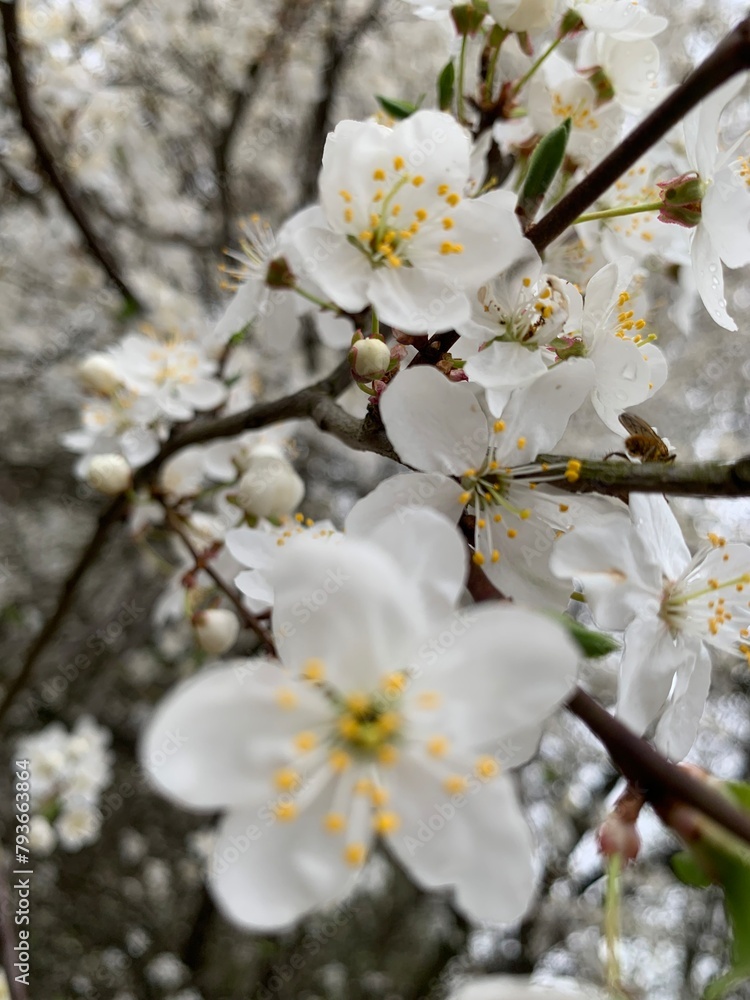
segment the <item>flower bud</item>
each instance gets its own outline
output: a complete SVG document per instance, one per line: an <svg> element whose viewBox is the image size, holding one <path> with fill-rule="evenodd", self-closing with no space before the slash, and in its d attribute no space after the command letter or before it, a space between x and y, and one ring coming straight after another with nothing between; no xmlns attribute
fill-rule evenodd
<svg viewBox="0 0 750 1000"><path fill-rule="evenodd" d="M251 516L279 519L293 513L299 506L304 496L305 488L303 481L288 461L274 447L262 446L253 451L247 466L247 470L240 480L235 497L235 503Z"/></svg>
<svg viewBox="0 0 750 1000"><path fill-rule="evenodd" d="M78 375L85 387L103 395L111 395L121 384L116 367L112 359L104 353L91 353L82 360L78 367Z"/></svg>
<svg viewBox="0 0 750 1000"><path fill-rule="evenodd" d="M89 485L106 495L114 496L123 492L130 487L132 480L132 471L126 459L118 454L113 453L96 455L91 458L86 475L86 480Z"/></svg>
<svg viewBox="0 0 750 1000"><path fill-rule="evenodd" d="M36 815L31 818L29 833L29 845L32 853L44 858L53 852L57 842L57 838L53 828L45 816L40 815Z"/></svg>
<svg viewBox="0 0 750 1000"><path fill-rule="evenodd" d="M625 821L615 813L611 813L598 829L597 837L600 851L605 857L620 856L624 862L633 861L638 858L641 842L635 824Z"/></svg>
<svg viewBox="0 0 750 1000"><path fill-rule="evenodd" d="M212 655L221 655L232 647L236 642L240 629L240 623L235 613L231 610L219 608L214 608L199 612L193 617L193 623L198 643L204 651Z"/></svg>
<svg viewBox="0 0 750 1000"><path fill-rule="evenodd" d="M700 223L702 215L702 199L705 193L706 185L696 173L687 173L666 182L657 182L663 206L659 215L660 221L679 225L686 228L693 228Z"/></svg>
<svg viewBox="0 0 750 1000"><path fill-rule="evenodd" d="M357 340L351 347L348 357L354 379L361 382L371 382L382 378L388 369L391 361L391 352L387 345L380 339L376 337Z"/></svg>

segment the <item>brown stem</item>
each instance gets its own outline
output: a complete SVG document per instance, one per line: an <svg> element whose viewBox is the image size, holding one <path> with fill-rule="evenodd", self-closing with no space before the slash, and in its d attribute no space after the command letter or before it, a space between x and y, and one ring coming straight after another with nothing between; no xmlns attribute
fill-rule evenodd
<svg viewBox="0 0 750 1000"><path fill-rule="evenodd" d="M21 51L21 41L17 18L17 0L2 0L0 6L9 72L21 124L34 148L38 162L82 236L91 255L103 269L128 303L138 310L142 308L138 298L122 276L120 269L108 247L95 232L87 218L74 184L57 162L45 138L41 125L41 119L34 107Z"/></svg>
<svg viewBox="0 0 750 1000"><path fill-rule="evenodd" d="M123 517L127 509L125 496L120 496L111 502L100 515L95 532L64 584L55 609L29 648L20 671L10 683L0 702L0 721L3 719L12 702L28 681L34 667L71 605L78 586L87 571L94 563L99 555L109 529Z"/></svg>
<svg viewBox="0 0 750 1000"><path fill-rule="evenodd" d="M750 17L745 17L722 41L711 54L606 157L578 184L573 188L536 224L531 226L526 235L540 253L573 223L575 219L602 195L645 153L704 98L735 74L750 67Z"/></svg>
<svg viewBox="0 0 750 1000"><path fill-rule="evenodd" d="M181 539L194 561L196 569L204 570L211 578L219 589L224 593L234 606L245 627L250 629L255 633L271 654L275 654L275 646L272 634L257 617L247 610L243 603L241 594L237 588L223 579L211 564L211 560L197 550L190 539L185 527L185 522L172 510L165 506L166 519L169 526Z"/></svg>

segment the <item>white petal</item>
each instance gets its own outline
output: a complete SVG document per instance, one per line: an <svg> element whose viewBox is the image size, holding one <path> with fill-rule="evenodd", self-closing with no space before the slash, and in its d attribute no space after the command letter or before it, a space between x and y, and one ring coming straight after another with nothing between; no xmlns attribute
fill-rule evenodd
<svg viewBox="0 0 750 1000"><path fill-rule="evenodd" d="M458 521L465 507L459 502L463 491L461 486L453 480L439 473L407 473L391 477L383 481L371 492L355 504L346 519L345 530L348 535L364 538L385 519L393 515L404 516L410 511L427 507L441 512L453 521Z"/></svg>
<svg viewBox="0 0 750 1000"><path fill-rule="evenodd" d="M242 527L227 532L226 543L227 548L233 557L242 565L255 569L268 569L273 563L278 552L277 535L254 528Z"/></svg>
<svg viewBox="0 0 750 1000"><path fill-rule="evenodd" d="M658 494L647 494L631 493L629 500L629 510L632 522L636 527L646 549L667 578L674 581L680 577L690 562L690 552L685 542L682 531L665 497Z"/></svg>
<svg viewBox="0 0 750 1000"><path fill-rule="evenodd" d="M721 261L708 231L704 224L699 224L694 231L691 246L691 258L697 289L705 307L712 319L719 325L728 330L737 330L737 325L727 311L724 290L724 279Z"/></svg>
<svg viewBox="0 0 750 1000"><path fill-rule="evenodd" d="M721 260L732 269L750 264L750 193L744 179L735 175L731 167L727 166L717 172L703 199L701 207L702 223L710 233L713 244Z"/></svg>
<svg viewBox="0 0 750 1000"><path fill-rule="evenodd" d="M263 278L251 276L238 289L216 327L213 334L213 339L225 343L233 334L237 333L254 320L258 313L262 298L265 294L266 288Z"/></svg>
<svg viewBox="0 0 750 1000"><path fill-rule="evenodd" d="M515 442L522 438L526 441L524 448L514 450L514 465L529 461L555 447L566 431L569 419L580 407L588 396L594 383L595 365L587 358L571 358L548 369L536 380L513 393L509 402L502 414L505 424L504 439Z"/></svg>
<svg viewBox="0 0 750 1000"><path fill-rule="evenodd" d="M523 817L511 781L501 775L482 783L465 767L457 773L467 773L467 792L451 796L442 788L441 779L448 776L449 769L404 756L403 763L386 777L387 786L392 792L393 803L402 821L400 829L388 838L389 844L405 868L425 887L455 886L457 907L473 921L488 920L504 924L518 919L529 905L534 887L531 834Z"/></svg>
<svg viewBox="0 0 750 1000"><path fill-rule="evenodd" d="M231 665L207 669L176 687L159 705L148 723L140 744L141 763L153 783L172 800L197 809L213 809L261 802L271 793L271 771L283 765L289 758L292 737L299 732L326 723L331 717L331 709L316 691L298 686L296 707L288 711L277 703L278 689L291 684L278 665L259 660L236 660Z"/></svg>
<svg viewBox="0 0 750 1000"><path fill-rule="evenodd" d="M379 317L385 322L406 332L417 333L433 333L452 329L468 319L470 311L468 299L456 282L442 273L425 267L401 268L382 267L373 272L368 287L368 296Z"/></svg>
<svg viewBox="0 0 750 1000"><path fill-rule="evenodd" d="M368 302L367 289L372 273L370 263L363 255L347 242L346 237L323 228L311 227L300 230L295 236L295 247L301 256L304 275L319 285L325 295L347 312L357 313L365 308Z"/></svg>
<svg viewBox="0 0 750 1000"><path fill-rule="evenodd" d="M453 523L442 514L428 507L420 509L408 508L371 529L368 536L370 541L387 552L400 567L404 579L410 582L422 595L425 615L440 623L453 612L463 591L468 569L468 551L465 541Z"/></svg>
<svg viewBox="0 0 750 1000"><path fill-rule="evenodd" d="M654 740L657 749L672 761L680 761L687 755L694 741L709 692L711 676L711 660L705 645L701 644L698 648L690 651L692 662L687 662L678 671L678 676L667 707L657 725Z"/></svg>
<svg viewBox="0 0 750 1000"><path fill-rule="evenodd" d="M712 177L718 154L718 132L719 120L725 106L741 91L745 81L745 74L737 74L706 97L694 111L684 119L684 125L686 153L691 165L703 180L708 180Z"/></svg>
<svg viewBox="0 0 750 1000"><path fill-rule="evenodd" d="M493 341L490 345L470 359L465 366L464 370L470 379L488 389L498 389L505 388L516 389L541 376L547 371L540 352L535 350L530 350L517 343Z"/></svg>
<svg viewBox="0 0 750 1000"><path fill-rule="evenodd" d="M449 183L461 190L469 177L471 142L466 132L451 115L439 111L423 110L397 123L389 137L389 153L393 156L399 155L403 157L410 172L429 174L429 178L440 178L440 182Z"/></svg>
<svg viewBox="0 0 750 1000"><path fill-rule="evenodd" d="M419 703L420 694L426 690L439 692L441 707L430 721L461 750L476 749L493 740L499 745L511 734L530 726L539 726L560 704L576 683L579 653L564 628L552 619L532 611L492 602L462 609L441 633L422 647L420 658L412 668L418 675L409 689L409 702Z"/></svg>
<svg viewBox="0 0 750 1000"><path fill-rule="evenodd" d="M653 380L655 371L663 378L667 371L660 351L651 344L643 350L631 341L619 338L614 333L602 332L589 355L596 368L596 379L592 399L593 406L605 424L616 433L622 434L622 426L619 422L619 413L644 401L660 386Z"/></svg>
<svg viewBox="0 0 750 1000"><path fill-rule="evenodd" d="M341 691L367 691L374 687L383 675L402 668L412 656L428 629L422 614L420 591L403 578L401 567L386 553L362 540L345 538L336 546L323 545L302 536L294 545L283 551L268 576L277 596L272 620L279 653L284 663L299 674L309 659L322 660L328 682Z"/></svg>
<svg viewBox="0 0 750 1000"><path fill-rule="evenodd" d="M653 604L654 615L658 612L661 592L661 572L646 552L636 531L625 514L613 512L588 525L579 526L556 541L550 560L550 569L560 578L579 580L598 628L621 631L650 600Z"/></svg>
<svg viewBox="0 0 750 1000"><path fill-rule="evenodd" d="M675 672L688 666L696 645L700 640L680 635L674 638L665 622L654 614L650 617L637 618L627 629L624 638L624 650L620 668L620 682L617 704L617 717L638 735L642 735L656 718L667 700L673 681Z"/></svg>
<svg viewBox="0 0 750 1000"><path fill-rule="evenodd" d="M347 839L325 830L324 818L337 804L337 783L334 777L293 821L277 821L269 806L229 813L222 824L209 873L209 886L220 910L232 921L242 926L259 930L279 929L294 923L306 913L347 894L358 874L343 858ZM365 827L357 833L357 840L367 847L370 837L369 828Z"/></svg>
<svg viewBox="0 0 750 1000"><path fill-rule="evenodd" d="M315 325L321 340L324 345L333 349L344 349L350 347L354 330L354 326L351 320L345 317L340 317L329 311L321 311L314 313L313 317Z"/></svg>
<svg viewBox="0 0 750 1000"><path fill-rule="evenodd" d="M591 346L596 335L607 323L617 305L619 294L628 289L635 267L634 259L627 257L622 258L602 268L591 277L586 288L583 316L583 333L585 342Z"/></svg>
<svg viewBox="0 0 750 1000"><path fill-rule="evenodd" d="M663 31L669 23L666 18L651 14L641 7L629 2L620 3L604 2L584 2L576 5L576 11L581 17L589 30L610 34L624 41L630 41L642 38L650 38Z"/></svg>
<svg viewBox="0 0 750 1000"><path fill-rule="evenodd" d="M258 614L272 607L274 599L273 589L263 571L248 570L239 573L235 580L235 584L247 600L244 602L249 608L253 614Z"/></svg>
<svg viewBox="0 0 750 1000"><path fill-rule="evenodd" d="M453 383L429 365L402 371L391 383L380 398L380 411L387 434L403 463L425 471L439 471L449 475L460 475L468 468L480 466L486 455L489 437L486 417L468 383Z"/></svg>

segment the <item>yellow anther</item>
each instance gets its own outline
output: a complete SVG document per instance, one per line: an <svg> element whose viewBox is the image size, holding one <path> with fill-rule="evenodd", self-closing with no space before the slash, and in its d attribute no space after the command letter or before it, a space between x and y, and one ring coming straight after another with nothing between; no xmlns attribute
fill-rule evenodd
<svg viewBox="0 0 750 1000"><path fill-rule="evenodd" d="M459 502L463 505L467 504L471 499L472 494L468 491L462 493L459 497Z"/></svg>
<svg viewBox="0 0 750 1000"><path fill-rule="evenodd" d="M448 739L444 736L440 735L436 735L427 740L426 747L429 754L436 757L444 756L448 751L450 745Z"/></svg>
<svg viewBox="0 0 750 1000"><path fill-rule="evenodd" d="M424 183L425 179L422 175L416 175L411 182L414 187L420 187Z"/></svg>
<svg viewBox="0 0 750 1000"><path fill-rule="evenodd" d="M355 741L360 731L360 724L352 715L345 715L339 718L337 725L340 734L346 739L351 741Z"/></svg>
<svg viewBox="0 0 750 1000"><path fill-rule="evenodd" d="M417 700L417 704L419 708L427 710L433 710L440 706L442 702L442 697L440 693L435 691L426 691L419 694Z"/></svg>
<svg viewBox="0 0 750 1000"><path fill-rule="evenodd" d="M517 537L517 530L513 528L511 528L507 530L507 537L511 539L513 539Z"/></svg>
<svg viewBox="0 0 750 1000"><path fill-rule="evenodd" d="M518 438L517 443L517 447L520 451L521 450L526 447L527 440L526 438L522 436Z"/></svg>
<svg viewBox="0 0 750 1000"><path fill-rule="evenodd" d="M290 768L283 768L274 773L274 783L277 788L284 791L292 791L299 785L301 780L299 774Z"/></svg>
<svg viewBox="0 0 750 1000"><path fill-rule="evenodd" d="M448 184L440 184L437 190L438 195L442 197L449 192L450 188Z"/></svg>
<svg viewBox="0 0 750 1000"><path fill-rule="evenodd" d="M396 763L398 759L398 750L391 744L385 744L378 749L378 761L385 766L390 766Z"/></svg>
<svg viewBox="0 0 750 1000"><path fill-rule="evenodd" d="M366 849L365 845L359 842L353 842L346 846L343 856L346 863L353 867L358 867L362 865L366 856Z"/></svg>
<svg viewBox="0 0 750 1000"><path fill-rule="evenodd" d="M525 277L522 279L522 283L526 288L530 287L531 283L531 279L529 277Z"/></svg>
<svg viewBox="0 0 750 1000"><path fill-rule="evenodd" d="M329 756L329 764L334 771L341 772L347 769L351 763L351 756L344 751L339 749L334 749Z"/></svg>
<svg viewBox="0 0 750 1000"><path fill-rule="evenodd" d="M320 658L310 658L306 660L302 673L302 677L306 680L313 682L319 683L323 681L325 677L325 666L323 662Z"/></svg>
<svg viewBox="0 0 750 1000"><path fill-rule="evenodd" d="M483 517L477 521L477 527L480 529L484 529L486 526L486 521Z"/></svg>
<svg viewBox="0 0 750 1000"><path fill-rule="evenodd" d="M294 739L294 744L297 750L304 752L308 752L316 747L318 740L316 734L310 731L305 731L298 734Z"/></svg>
<svg viewBox="0 0 750 1000"><path fill-rule="evenodd" d="M373 232L370 230L363 230L359 235L359 240L364 243L370 243L373 238Z"/></svg>
<svg viewBox="0 0 750 1000"><path fill-rule="evenodd" d="M445 230L451 230L454 226L454 222L450 217L445 217L442 221L442 225Z"/></svg>
<svg viewBox="0 0 750 1000"><path fill-rule="evenodd" d="M492 551L491 558L492 563L497 563L500 559L500 555L499 551L495 549L495 550Z"/></svg>
<svg viewBox="0 0 750 1000"><path fill-rule="evenodd" d="M465 778L459 775L451 775L444 779L443 783L443 787L448 794L459 794L465 791L467 787L467 782Z"/></svg>
<svg viewBox="0 0 750 1000"><path fill-rule="evenodd" d="M384 181L386 178L386 172L381 168L377 168L373 173L373 180L378 181Z"/></svg>
<svg viewBox="0 0 750 1000"><path fill-rule="evenodd" d="M460 203L461 199L459 195L455 193L451 193L446 199L446 201L450 206L454 207Z"/></svg>
<svg viewBox="0 0 750 1000"><path fill-rule="evenodd" d="M423 222L427 220L428 216L428 212L423 208L419 208L414 213L418 221Z"/></svg>
<svg viewBox="0 0 750 1000"><path fill-rule="evenodd" d="M504 431L506 426L504 421L498 418L493 425L493 429L495 433L499 433Z"/></svg>
<svg viewBox="0 0 750 1000"><path fill-rule="evenodd" d="M531 515L531 510L527 508L526 509L522 509L519 513L520 518L523 520L528 520Z"/></svg>
<svg viewBox="0 0 750 1000"><path fill-rule="evenodd" d="M395 812L378 812L373 819L373 825L376 832L382 835L388 834L396 831L400 825L400 819Z"/></svg>
<svg viewBox="0 0 750 1000"><path fill-rule="evenodd" d="M278 802L273 809L273 812L277 819L282 822L288 822L292 821L297 817L298 811L296 805L292 802Z"/></svg>
<svg viewBox="0 0 750 1000"><path fill-rule="evenodd" d="M351 193L344 189L343 189L338 192L342 198L346 203L350 203L352 201L352 197Z"/></svg>
<svg viewBox="0 0 750 1000"><path fill-rule="evenodd" d="M404 159L400 156L395 156L393 162L394 169L398 171L402 170L405 165Z"/></svg>
<svg viewBox="0 0 750 1000"><path fill-rule="evenodd" d="M559 511L563 513L567 512L569 509L569 505L560 503L562 504L559 504Z"/></svg>
<svg viewBox="0 0 750 1000"><path fill-rule="evenodd" d="M347 208L344 212L344 218L347 223L351 223L354 217L354 213L351 208Z"/></svg>
<svg viewBox="0 0 750 1000"><path fill-rule="evenodd" d="M373 804L377 809L383 806L389 801L389 794L386 789L380 786L372 785L369 791L369 795Z"/></svg>
<svg viewBox="0 0 750 1000"><path fill-rule="evenodd" d="M331 812L324 817L323 824L325 829L331 833L338 833L344 830L346 825L346 819L343 814L335 812Z"/></svg>
<svg viewBox="0 0 750 1000"><path fill-rule="evenodd" d="M362 795L369 795L373 792L373 782L369 779L362 778L357 781L354 786L354 793Z"/></svg>
<svg viewBox="0 0 750 1000"><path fill-rule="evenodd" d="M485 562L485 558L483 554L479 551L475 551L472 556L472 560L475 565L479 566L483 566Z"/></svg>
<svg viewBox="0 0 750 1000"><path fill-rule="evenodd" d="M501 523L502 521L502 515L498 513L493 516L493 521L496 523Z"/></svg>
<svg viewBox="0 0 750 1000"><path fill-rule="evenodd" d="M478 777L487 779L494 777L498 774L500 769L495 759L490 756L484 756L479 758L475 763L475 772Z"/></svg>
<svg viewBox="0 0 750 1000"><path fill-rule="evenodd" d="M362 713L367 711L370 707L370 698L367 694L360 692L352 692L345 697L345 705L352 713Z"/></svg>
<svg viewBox="0 0 750 1000"><path fill-rule="evenodd" d="M297 512L294 516L295 521L299 523L303 523L304 521L304 516L301 512Z"/></svg>
<svg viewBox="0 0 750 1000"><path fill-rule="evenodd" d="M374 724L378 732L382 736L388 736L399 730L401 723L401 716L395 712L383 712Z"/></svg>
<svg viewBox="0 0 750 1000"><path fill-rule="evenodd" d="M296 692L289 688L278 688L275 693L275 699L277 703L281 708L289 710L297 706L298 702L298 697Z"/></svg>
<svg viewBox="0 0 750 1000"><path fill-rule="evenodd" d="M396 695L400 694L405 690L408 683L408 679L405 673L400 671L396 671L389 674L384 677L381 682L381 687L389 698L395 697Z"/></svg>

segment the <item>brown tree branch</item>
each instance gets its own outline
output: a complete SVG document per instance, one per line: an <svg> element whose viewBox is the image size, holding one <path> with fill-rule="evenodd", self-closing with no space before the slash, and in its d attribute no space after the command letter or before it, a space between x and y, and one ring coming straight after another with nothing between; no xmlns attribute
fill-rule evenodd
<svg viewBox="0 0 750 1000"><path fill-rule="evenodd" d="M654 808L668 826L670 808L677 803L691 806L750 845L750 814L739 810L726 798L705 783L694 778L688 771L673 764L660 755L647 741L637 736L609 713L581 688L576 687L565 706L584 723L604 745L616 767ZM467 587L477 603L494 599L506 600L488 579L481 569L475 568L468 580Z"/></svg>
<svg viewBox="0 0 750 1000"><path fill-rule="evenodd" d="M606 157L579 183L573 188L537 223L529 228L526 235L540 253L573 223L575 219L602 195L647 151L703 99L738 72L750 68L750 17L746 17L723 40L707 58Z"/></svg>
<svg viewBox="0 0 750 1000"><path fill-rule="evenodd" d="M275 643L272 635L262 622L245 607L239 590L233 585L224 580L216 570L211 563L211 557L200 553L190 539L184 522L175 512L165 506L167 524L180 538L194 561L195 568L204 570L217 586L233 604L244 626L252 630L272 655L275 651Z"/></svg>
<svg viewBox="0 0 750 1000"><path fill-rule="evenodd" d="M17 0L3 0L0 5L7 60L12 85L22 127L32 144L40 167L46 175L72 220L81 234L92 258L99 264L127 302L137 309L142 308L137 296L126 282L116 261L109 248L96 233L87 218L74 184L58 163L45 138L39 116L34 107L21 50L21 41L17 18Z"/></svg>

